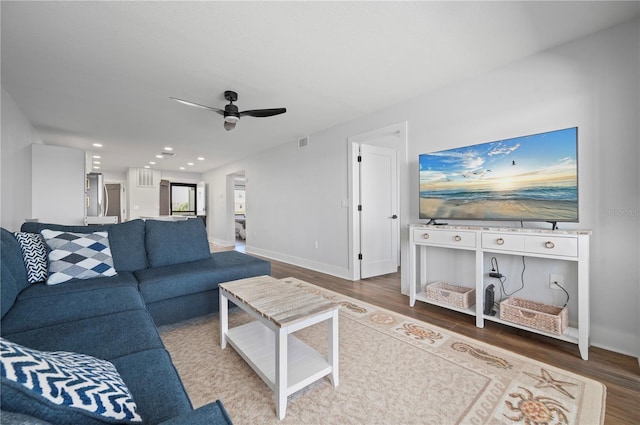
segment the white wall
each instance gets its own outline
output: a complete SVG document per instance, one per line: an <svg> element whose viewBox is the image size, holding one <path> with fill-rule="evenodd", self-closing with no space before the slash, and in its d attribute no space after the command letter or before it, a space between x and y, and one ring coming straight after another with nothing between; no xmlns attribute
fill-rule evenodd
<svg viewBox="0 0 640 425"><path fill-rule="evenodd" d="M17 231L25 220L31 216L31 144L43 143L37 133L26 119L10 95L2 87L1 98L1 134L0 157L1 164L0 183L1 190L0 205L0 222L1 226L11 231Z"/></svg>
<svg viewBox="0 0 640 425"><path fill-rule="evenodd" d="M594 345L633 355L640 355L639 287L640 175L638 170L640 130L638 126L640 87L639 21L635 20L550 50L483 75L467 79L386 109L311 135L308 149L298 149L295 141L259 155L203 174L210 188L209 211L214 213L208 225L210 240L229 242L226 176L244 169L247 179L247 250L340 276L347 277L348 245L348 210L340 205L347 196L347 137L407 120L409 144L408 149L410 184L401 189L401 197L409 200L411 221L418 222L418 157L420 153L574 126L579 126L580 224L565 224L564 228L588 228L593 230L591 245L591 340ZM528 273L547 275L544 265L535 265ZM403 272L403 293L407 291L406 276ZM403 227L403 241L407 241L407 228ZM315 240L319 240L319 249L312 247ZM508 272L515 276L517 268Z"/></svg>
<svg viewBox="0 0 640 425"><path fill-rule="evenodd" d="M79 225L83 224L86 210L85 201L85 152L81 150L56 146L35 144L31 146L32 172L32 208L30 218L46 223L75 224Z"/></svg>

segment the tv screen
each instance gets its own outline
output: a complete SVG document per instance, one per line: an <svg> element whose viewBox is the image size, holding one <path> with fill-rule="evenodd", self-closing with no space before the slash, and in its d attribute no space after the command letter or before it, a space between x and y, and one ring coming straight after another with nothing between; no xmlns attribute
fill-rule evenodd
<svg viewBox="0 0 640 425"><path fill-rule="evenodd" d="M419 155L419 219L487 220L571 222L578 222L577 127L542 133L423 154Z"/></svg>

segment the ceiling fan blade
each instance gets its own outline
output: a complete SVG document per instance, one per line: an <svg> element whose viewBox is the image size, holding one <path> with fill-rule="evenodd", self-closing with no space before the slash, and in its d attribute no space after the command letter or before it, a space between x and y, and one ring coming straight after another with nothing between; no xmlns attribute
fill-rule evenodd
<svg viewBox="0 0 640 425"><path fill-rule="evenodd" d="M274 108L272 109L264 109L250 110L239 112L240 116L265 117L267 117L276 115L281 114L286 112L286 108Z"/></svg>
<svg viewBox="0 0 640 425"><path fill-rule="evenodd" d="M178 98L170 97L170 99L174 100L183 104L200 108L216 112L220 114L224 114L224 110L222 110L204 105L199 104L189 101L183 100Z"/></svg>
<svg viewBox="0 0 640 425"><path fill-rule="evenodd" d="M234 129L236 125L236 122L230 122L226 121L225 120L224 125L225 130L229 131Z"/></svg>

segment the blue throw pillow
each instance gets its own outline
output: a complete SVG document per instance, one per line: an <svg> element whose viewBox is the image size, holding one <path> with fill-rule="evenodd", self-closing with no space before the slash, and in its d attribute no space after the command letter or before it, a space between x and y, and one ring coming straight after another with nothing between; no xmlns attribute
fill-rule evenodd
<svg viewBox="0 0 640 425"><path fill-rule="evenodd" d="M27 274L27 280L31 283L37 283L47 280L48 274L48 265L47 261L48 251L47 246L43 238L40 234L23 232L14 232L15 236L21 247L22 252Z"/></svg>
<svg viewBox="0 0 640 425"><path fill-rule="evenodd" d="M127 387L112 363L83 354L66 352L47 352L31 349L0 338L0 352L2 388L2 409L24 413L44 420L56 423L117 423L142 422L141 418L137 412L137 407Z"/></svg>
<svg viewBox="0 0 640 425"><path fill-rule="evenodd" d="M56 231L45 229L41 233L50 249L49 256L49 276L46 283L52 285L64 282L73 279L87 279L100 276L113 276L117 274L113 264L107 232L96 232L87 234Z"/></svg>
<svg viewBox="0 0 640 425"><path fill-rule="evenodd" d="M205 227L203 221L199 218L195 218L177 222L157 220L146 220L145 238L148 261L151 267L156 267L194 261L210 257L210 250Z"/></svg>

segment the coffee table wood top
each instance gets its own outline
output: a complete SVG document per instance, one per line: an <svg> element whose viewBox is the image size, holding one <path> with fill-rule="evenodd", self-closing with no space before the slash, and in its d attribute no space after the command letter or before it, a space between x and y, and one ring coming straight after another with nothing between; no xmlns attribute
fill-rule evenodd
<svg viewBox="0 0 640 425"><path fill-rule="evenodd" d="M230 294L279 327L289 326L310 316L340 308L340 305L299 287L300 281L284 279L279 280L269 276L260 276L252 278L238 280L219 284L219 288Z"/></svg>

